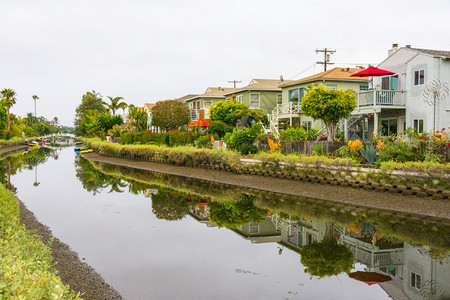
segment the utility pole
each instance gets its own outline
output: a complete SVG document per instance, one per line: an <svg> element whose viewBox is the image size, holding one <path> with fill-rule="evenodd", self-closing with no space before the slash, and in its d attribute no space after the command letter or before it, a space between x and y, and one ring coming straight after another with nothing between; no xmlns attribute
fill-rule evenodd
<svg viewBox="0 0 450 300"><path fill-rule="evenodd" d="M327 69L327 65L331 65L335 63L330 63L330 54L332 54L336 52L336 50L329 50L326 48L323 49L316 49L315 53L324 53L324 61L317 62L317 64L323 64L324 66L324 71L328 70Z"/></svg>
<svg viewBox="0 0 450 300"><path fill-rule="evenodd" d="M236 83L242 83L242 82L240 79L239 81L235 80L230 80L232 81L228 81L228 83L233 83L234 84L234 88L236 88Z"/></svg>

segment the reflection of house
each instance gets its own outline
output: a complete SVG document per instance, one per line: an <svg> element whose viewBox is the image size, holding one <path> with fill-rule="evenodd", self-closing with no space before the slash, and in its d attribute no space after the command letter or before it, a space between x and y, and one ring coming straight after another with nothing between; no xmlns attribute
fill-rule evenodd
<svg viewBox="0 0 450 300"><path fill-rule="evenodd" d="M234 229L234 231L245 239L249 240L253 243L260 243L277 242L281 241L280 231L275 227L270 217L266 217L262 222L258 223L249 222Z"/></svg>
<svg viewBox="0 0 450 300"><path fill-rule="evenodd" d="M425 104L422 93L427 83L436 78L450 85L450 51L444 51L412 48L408 46L400 48L394 44L387 57L378 67L396 73L393 75L373 78L373 89L357 93L357 109L353 112L354 116L350 123L357 124L357 120L363 120L367 125L366 130L357 134L354 138L371 138L373 131L379 132L383 135L387 135L400 133L408 127L415 128L419 133L433 130L433 107ZM450 96L445 101L436 107L436 129L446 128L450 126Z"/></svg>
<svg viewBox="0 0 450 300"><path fill-rule="evenodd" d="M201 203L197 205L189 207L189 214L199 222L207 225L207 227L217 227L214 223L209 220L209 206L205 203Z"/></svg>
<svg viewBox="0 0 450 300"><path fill-rule="evenodd" d="M190 112L190 119L194 121L201 120L209 120L209 107L214 103L220 100L225 100L224 94L234 90L233 88L208 87L204 94L198 95L192 95L192 97L185 97L184 102L189 106Z"/></svg>
<svg viewBox="0 0 450 300"><path fill-rule="evenodd" d="M310 220L311 219L293 220L280 218L277 214L273 214L271 218L276 228L281 231L281 244L298 251L304 246L310 244L314 242L320 242L324 238L326 226L325 222Z"/></svg>
<svg viewBox="0 0 450 300"><path fill-rule="evenodd" d="M412 246L405 243L404 254L404 272L403 289L406 295L412 300L419 299L450 299L450 257L434 260L430 258L429 252L430 248L426 247L421 248Z"/></svg>
<svg viewBox="0 0 450 300"><path fill-rule="evenodd" d="M282 102L277 104L274 110L270 112L271 129L275 128L277 132L285 128L287 124L291 126L300 125L305 126L308 131L310 127L319 128L323 127L323 124L319 121L314 122L313 118L302 115L301 102L303 97L306 93L306 88L312 85L318 85L322 84L329 88L346 90L351 89L355 91L362 91L368 89L368 82L367 78L349 77L358 71L356 68L335 68L330 70L323 72L304 78L298 80L280 83L282 91Z"/></svg>

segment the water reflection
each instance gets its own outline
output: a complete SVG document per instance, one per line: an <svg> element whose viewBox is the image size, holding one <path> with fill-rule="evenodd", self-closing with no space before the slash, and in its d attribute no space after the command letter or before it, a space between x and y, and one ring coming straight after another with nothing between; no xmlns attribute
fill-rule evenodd
<svg viewBox="0 0 450 300"><path fill-rule="evenodd" d="M183 219L188 215L209 227L225 227L252 243L278 243L277 251L279 255L285 255L286 251L293 251L298 253L306 272L315 277L325 277L339 274L343 272L349 273L356 263L362 263L366 277L358 277L359 273L349 275L369 285L379 283L392 298L400 299L404 292L410 299L444 299L450 297L450 255L450 228L445 221L413 217L353 207L345 207L332 203L277 194L271 194L245 190L241 188L187 178L137 170L99 163L91 163L83 159L77 158L77 176L87 190L95 194L103 190L110 192L124 192L127 187L132 194L141 194L151 199L153 213L157 218L172 221ZM391 280L381 283L384 279L376 274L390 275Z"/></svg>
<svg viewBox="0 0 450 300"><path fill-rule="evenodd" d="M17 189L11 182L11 176L16 174L24 169L33 170L34 168L35 174L34 179L33 186L39 186L38 177L38 170L37 166L46 162L49 157L54 157L52 158L57 159L57 151L52 150L47 148L37 148L37 149L21 151L11 154L0 159L0 182L4 185L11 191L16 194Z"/></svg>

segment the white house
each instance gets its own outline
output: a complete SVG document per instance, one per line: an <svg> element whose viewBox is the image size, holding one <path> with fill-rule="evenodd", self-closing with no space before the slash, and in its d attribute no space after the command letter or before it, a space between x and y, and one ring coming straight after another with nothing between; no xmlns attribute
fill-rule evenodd
<svg viewBox="0 0 450 300"><path fill-rule="evenodd" d="M426 86L437 79L450 90L450 51L423 49L413 48L409 45L399 48L396 43L388 53L388 57L378 65L378 68L396 73L390 76L374 77L370 90L357 93L358 108L353 112L353 117L346 122L350 131L350 138L370 139L373 131L383 135L397 134L403 132L407 127L415 128L419 133L432 131L434 126L436 130L450 127L450 95L448 95L434 107L426 103L423 93Z"/></svg>

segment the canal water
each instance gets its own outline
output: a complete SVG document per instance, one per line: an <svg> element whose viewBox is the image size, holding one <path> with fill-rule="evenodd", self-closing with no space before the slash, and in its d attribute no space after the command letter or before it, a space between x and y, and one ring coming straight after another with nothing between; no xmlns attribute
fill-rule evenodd
<svg viewBox="0 0 450 300"><path fill-rule="evenodd" d="M74 250L126 299L397 299L443 299L450 296L449 227L433 221L402 218L397 220L364 211L340 210L329 204L307 199L298 199L183 178L90 162L81 158L70 148L63 148L52 152L40 150L39 154L28 153L22 162L14 161L9 183L15 193L36 216L39 221L49 227L55 236ZM385 276L370 278L352 278L357 271L373 272L389 276L387 282ZM7 181L5 160L2 161L3 183Z"/></svg>

